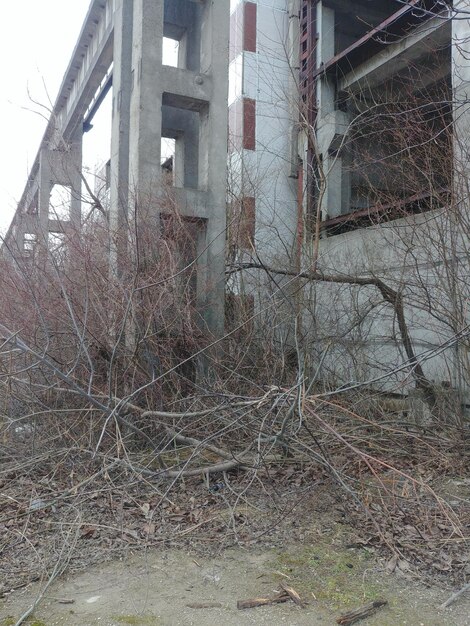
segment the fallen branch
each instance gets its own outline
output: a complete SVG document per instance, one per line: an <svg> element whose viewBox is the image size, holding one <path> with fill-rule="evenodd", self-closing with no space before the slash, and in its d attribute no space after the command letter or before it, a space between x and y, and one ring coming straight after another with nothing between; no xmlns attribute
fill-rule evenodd
<svg viewBox="0 0 470 626"><path fill-rule="evenodd" d="M284 583L280 583L280 588L286 592L295 604L302 608L306 608L306 603L302 600L300 596L293 588L289 586Z"/></svg>
<svg viewBox="0 0 470 626"><path fill-rule="evenodd" d="M275 595L267 597L259 597L246 600L241 600L237 602L237 608L241 610L246 609L286 602L286 601L291 600L298 606L305 609L306 603L302 601L300 596L293 588L281 583L278 590Z"/></svg>
<svg viewBox="0 0 470 626"><path fill-rule="evenodd" d="M290 598L289 594L286 591L282 590L274 596L266 597L261 597L244 600L239 600L237 603L237 609L241 610L259 607L260 606L265 606L288 601Z"/></svg>
<svg viewBox="0 0 470 626"><path fill-rule="evenodd" d="M174 470L162 470L155 475L160 478L168 478L191 477L203 475L210 475L216 473L226 472L232 469L239 468L246 469L249 465L249 460L238 460L234 459L234 460L211 465L188 469Z"/></svg>
<svg viewBox="0 0 470 626"><path fill-rule="evenodd" d="M365 605L359 608L349 612L342 615L337 619L337 623L343 626L348 626L375 613L378 609L388 604L386 600L376 600Z"/></svg>
<svg viewBox="0 0 470 626"><path fill-rule="evenodd" d="M227 276L246 270L253 269L263 270L268 274L284 276L305 280L309 282L320 282L349 285L363 287L375 287L380 293L383 299L392 306L395 313L402 342L408 358L408 365L417 387L423 391L425 399L431 408L435 405L436 399L432 383L427 378L414 350L410 331L406 320L404 302L402 293L393 289L382 280L373 276L367 277L336 274L326 274L320 271L306 272L298 272L273 268L259 262L247 262L235 265L225 271Z"/></svg>
<svg viewBox="0 0 470 626"><path fill-rule="evenodd" d="M453 594L442 604L439 607L440 610L446 609L448 607L453 603L462 595L468 590L470 590L470 582L465 585L459 590Z"/></svg>

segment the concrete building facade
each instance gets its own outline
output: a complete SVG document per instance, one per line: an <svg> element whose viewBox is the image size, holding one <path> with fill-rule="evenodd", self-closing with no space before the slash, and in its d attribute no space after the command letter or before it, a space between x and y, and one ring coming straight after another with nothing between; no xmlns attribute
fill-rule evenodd
<svg viewBox="0 0 470 626"><path fill-rule="evenodd" d="M340 284L321 281L303 288L303 341L308 352L334 380L387 380L390 388L405 393L414 383L415 356L435 384L466 390L470 376L467 335L468 325L466 278L469 274L468 251L468 95L470 31L468 3L443 0L359 0L352 2L341 0L255 0L232 3L231 25L230 110L232 149L229 159L236 192L242 200L232 219L241 214L236 259L295 272L333 274ZM398 292L405 314L399 325L396 308L384 300L374 285L352 285L353 278L363 283L366 279L383 281ZM410 333L414 355L403 346L403 323ZM258 283L252 270L252 286Z"/></svg>
<svg viewBox="0 0 470 626"><path fill-rule="evenodd" d="M66 237L80 229L82 188L81 151L83 137L106 93L112 88L113 109L110 172L110 233L121 233L125 242L125 232L144 214L154 220L156 240L160 228L159 219L168 213L168 204L176 206L181 219L196 225L198 277L197 298L204 322L213 333L220 334L223 329L226 173L229 0L93 0L67 70L38 154L17 211L3 244L3 253L21 257L30 257L33 249L47 253L53 233ZM170 197L163 193L161 159L162 138L175 139L175 184ZM68 189L71 197L70 205L59 220L51 203L51 193L57 184ZM163 64L163 41L172 40L180 48L176 67ZM112 262L119 271L124 271L128 258L122 249L114 251Z"/></svg>
<svg viewBox="0 0 470 626"><path fill-rule="evenodd" d="M470 7L466 0L97 0L91 6L25 191L3 248L28 251L55 230L63 232L79 218L81 138L107 88L113 90L113 122L110 176L110 224L114 231L127 228L130 206L150 207L158 215L164 213L166 197L162 193L161 140L167 137L175 142L172 196L184 218L198 223L198 298L209 328L220 335L224 321L224 257L241 264L252 261L285 271L334 275L335 281L318 281L299 290L304 348L336 380L389 380L400 391L410 387L416 365L402 337L406 322L415 352L432 381L462 390L470 377L467 338L469 292L467 286L470 228L466 231L468 212L469 61ZM51 215L50 194L53 184L69 185L72 201L68 220ZM387 283L398 295L405 314L397 320L397 306L384 299L367 277ZM163 38L178 42L178 67L164 66L162 54Z"/></svg>

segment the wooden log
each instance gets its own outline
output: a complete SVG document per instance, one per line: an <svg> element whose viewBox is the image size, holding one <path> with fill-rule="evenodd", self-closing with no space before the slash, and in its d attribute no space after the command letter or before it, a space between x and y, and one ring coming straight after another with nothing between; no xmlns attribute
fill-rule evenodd
<svg viewBox="0 0 470 626"><path fill-rule="evenodd" d="M378 609L386 605L388 601L382 600L376 600L354 610L349 612L342 615L337 619L337 623L343 626L348 626L375 613Z"/></svg>
<svg viewBox="0 0 470 626"><path fill-rule="evenodd" d="M282 590L289 595L289 596L295 604L302 608L306 608L306 603L302 600L299 594L291 587L290 587L283 583L281 583L280 586L281 590Z"/></svg>
<svg viewBox="0 0 470 626"><path fill-rule="evenodd" d="M261 597L244 600L239 600L237 603L237 609L241 610L259 607L260 606L265 606L288 601L290 599L290 595L284 591L279 593L274 596L268 597Z"/></svg>

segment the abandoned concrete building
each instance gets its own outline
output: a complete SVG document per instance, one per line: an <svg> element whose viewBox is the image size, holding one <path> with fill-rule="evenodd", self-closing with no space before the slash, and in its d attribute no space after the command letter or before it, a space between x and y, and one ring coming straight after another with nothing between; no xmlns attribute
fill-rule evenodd
<svg viewBox="0 0 470 626"><path fill-rule="evenodd" d="M35 246L47 245L50 233L64 234L80 225L82 184L81 169L82 139L108 91L112 94L112 132L108 171L110 228L125 228L131 193L158 213L161 181L171 163L174 196L183 217L198 224L198 296L205 307L207 324L214 333L223 333L226 252L239 264L253 261L284 270L335 275L337 279L306 286L301 299L304 343L339 380L381 379L385 374L398 385L408 385L410 354L397 339L397 310L385 305L373 282L356 285L353 278L389 281L408 305L407 315L414 348L432 380L465 389L469 370L466 337L468 321L468 249L470 242L468 188L470 2L444 0L93 0L62 84L46 133L2 250L28 257ZM70 212L63 219L51 213L50 201L53 185L67 185L71 192ZM178 52L172 64L163 58L170 41ZM164 139L174 142L174 154L161 154ZM230 289L240 288L236 277Z"/></svg>

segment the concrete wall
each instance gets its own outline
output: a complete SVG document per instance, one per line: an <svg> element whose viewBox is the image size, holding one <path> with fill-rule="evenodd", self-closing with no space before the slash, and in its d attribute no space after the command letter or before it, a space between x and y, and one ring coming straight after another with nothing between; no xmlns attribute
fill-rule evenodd
<svg viewBox="0 0 470 626"><path fill-rule="evenodd" d="M247 3L256 7L256 43L248 49L240 49L232 62L233 76L232 99L249 99L255 103L255 144L252 149L239 148L232 153L230 159L231 175L235 185L235 193L254 198L256 219L254 237L256 252L268 263L276 259L284 263L290 258L296 236L297 220L297 180L291 176L296 167L292 155L292 125L298 111L297 94L292 92L291 75L296 72L296 67L291 67L289 55L290 38L289 27L289 3L285 0L258 0ZM235 35L239 29L245 30L248 26L241 18L236 26Z"/></svg>
<svg viewBox="0 0 470 626"><path fill-rule="evenodd" d="M339 277L380 278L403 295L406 320L412 337L415 353L420 356L425 373L430 379L462 390L464 401L468 392L469 368L467 337L454 343L455 334L466 333L470 292L466 278L470 269L469 256L468 162L466 145L468 141L468 88L470 76L468 50L470 27L468 20L453 20L451 30L441 17L407 34L404 38L350 71L349 76L339 71L338 86L333 73L320 75L317 82L318 113L317 132L318 148L326 175L326 187L321 198L323 218L338 216L351 210L351 196L345 192L345 181L351 185L344 159L351 117L337 106L338 89L357 85L356 95L366 104L370 97L371 106L378 106L373 91L385 93L383 85L392 76L416 71L416 86L422 81L422 89L450 74L450 65L430 66L427 56L434 45L439 53L452 46L452 80L454 91L454 184L452 199L440 204L434 187L433 211L368 226L364 221L352 231L332 236L324 230L320 244L318 271ZM304 289L304 325L314 363L323 358L324 373L337 382L375 380L375 384L401 392L407 392L415 383L399 330L396 313L375 288L322 283ZM317 12L319 35L317 67L330 61L333 43L331 35L334 22L333 9L320 1ZM375 133L366 149L377 156L375 171L369 181L372 189L374 180L390 181L390 172L380 170L385 150L372 142L380 142L380 135ZM404 169L402 179L396 178L391 196L400 197L399 186L409 173ZM304 263L308 268L313 242L306 239ZM396 164L405 168L409 155L403 154ZM379 219L372 216L369 225Z"/></svg>

